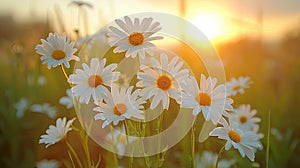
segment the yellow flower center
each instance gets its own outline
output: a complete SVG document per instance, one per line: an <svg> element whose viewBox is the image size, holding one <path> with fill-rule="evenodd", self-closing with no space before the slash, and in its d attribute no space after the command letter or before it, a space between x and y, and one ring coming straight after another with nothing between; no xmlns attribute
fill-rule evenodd
<svg viewBox="0 0 300 168"><path fill-rule="evenodd" d="M203 106L210 106L211 104L211 97L206 93L199 93L196 98L195 98L198 103Z"/></svg>
<svg viewBox="0 0 300 168"><path fill-rule="evenodd" d="M96 87L103 84L102 78L98 75L91 75L88 79L88 85L91 87L97 88Z"/></svg>
<svg viewBox="0 0 300 168"><path fill-rule="evenodd" d="M126 105L122 103L119 103L115 105L113 109L113 113L116 115L120 115L119 116L123 114L127 111L127 106Z"/></svg>
<svg viewBox="0 0 300 168"><path fill-rule="evenodd" d="M138 32L137 32L130 34L130 36L128 38L128 42L134 46L137 46L143 44L144 40L144 35Z"/></svg>
<svg viewBox="0 0 300 168"><path fill-rule="evenodd" d="M61 59L65 58L66 55L64 51L60 50L56 50L51 54L53 55L51 55L53 59L57 60L61 60Z"/></svg>
<svg viewBox="0 0 300 168"><path fill-rule="evenodd" d="M236 132L232 130L231 129L228 133L229 138L233 141L237 143L239 143L241 140L241 136Z"/></svg>
<svg viewBox="0 0 300 168"><path fill-rule="evenodd" d="M243 87L241 85L237 85L232 88L234 89L232 90L237 91Z"/></svg>
<svg viewBox="0 0 300 168"><path fill-rule="evenodd" d="M244 124L245 123L247 122L247 117L243 115L243 116L240 117L240 123Z"/></svg>
<svg viewBox="0 0 300 168"><path fill-rule="evenodd" d="M172 82L171 78L167 75L163 75L159 76L156 82L158 88L162 89L163 90L167 90L171 87L172 83Z"/></svg>

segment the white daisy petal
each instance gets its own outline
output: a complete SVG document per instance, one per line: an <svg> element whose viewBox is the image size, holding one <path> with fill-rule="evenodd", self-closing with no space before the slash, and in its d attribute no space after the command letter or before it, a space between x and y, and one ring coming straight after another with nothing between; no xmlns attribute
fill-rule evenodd
<svg viewBox="0 0 300 168"><path fill-rule="evenodd" d="M78 61L79 61L79 57L75 56L74 53L78 50L75 48L73 48L75 43L73 42L70 43L70 41L66 39L66 37L65 33L61 36L60 37L57 33L53 34L51 32L47 38L47 41L43 39L41 40L42 44L36 46L35 49L37 53L41 55L41 60L44 61L42 64L48 64L48 69L56 67L56 66L64 64L66 68L70 67L69 61L73 60Z"/></svg>
<svg viewBox="0 0 300 168"><path fill-rule="evenodd" d="M103 97L105 103L97 103L97 107L93 109L97 113L94 117L95 120L103 120L102 129L111 123L116 126L120 121L122 121L126 119L130 119L131 117L140 119L144 119L143 113L140 109L144 107L138 103L143 103L145 102L139 100L137 96L139 91L140 90L136 90L136 91L132 93L133 88L131 87L127 88L123 87L119 88L116 84L112 84L111 92L107 91Z"/></svg>
<svg viewBox="0 0 300 168"><path fill-rule="evenodd" d="M94 101L99 101L101 102L103 98L103 94L105 93L107 89L106 90L105 86L110 86L112 82L113 82L117 81L121 73L117 72L113 72L117 65L116 64L112 64L108 65L105 67L106 59L104 58L100 62L98 58L93 58L90 62L90 66L84 63L82 64L83 70L77 69L75 70L75 74L71 74L69 78L68 82L73 84L73 87L71 89L74 95L75 96L79 98L80 103L84 103L88 104L90 102L90 98L92 97Z"/></svg>
<svg viewBox="0 0 300 168"><path fill-rule="evenodd" d="M134 58L137 56L144 58L146 54L153 55L151 50L154 45L150 42L150 41L162 39L162 37L161 36L155 37L150 37L154 34L161 29L157 29L157 26L160 26L158 22L154 23L154 27L152 23L151 25L153 19L151 18L144 18L141 23L138 18L134 18L134 22L127 16L124 17L125 22L119 19L115 20L116 24L122 29L120 31L117 27L110 26L109 28L110 32L107 33L108 37L108 41L110 41L110 45L117 47L112 51L116 53L122 52L126 52L124 57L130 57ZM151 44L151 48L149 44Z"/></svg>
<svg viewBox="0 0 300 168"><path fill-rule="evenodd" d="M64 116L63 120L62 118L58 118L56 121L56 126L52 125L51 124L47 130L46 129L46 134L40 136L39 144L43 144L42 143L46 144L46 148L50 147L49 146L54 144L61 140L66 136L68 132L72 130L71 126L75 119L75 118L72 119L68 121L67 120Z"/></svg>
<svg viewBox="0 0 300 168"><path fill-rule="evenodd" d="M228 125L225 119L223 121L222 119L223 127L218 127L211 131L210 136L218 136L218 138L227 140L225 146L225 150L229 150L232 146L236 149L237 149L243 158L245 155L252 161L254 161L254 155L257 149L261 149L262 146L260 140L259 142L259 137L256 133L248 131L246 132L239 129L238 128L236 123L230 121Z"/></svg>
<svg viewBox="0 0 300 168"><path fill-rule="evenodd" d="M153 96L151 103L150 108L153 109L158 106L159 103L162 102L163 108L168 110L170 102L170 98L176 99L177 103L181 103L180 97L183 93L181 91L180 85L178 82L188 77L188 73L177 75L183 71L189 72L185 69L183 70L179 69L175 72L172 66L179 62L178 64L182 64L178 57L173 58L171 61L172 64L169 63L168 55L162 52L160 55L159 61L152 57L149 62L149 66L143 65L140 66L141 72L137 72L137 77L140 81L135 85L138 87L144 87L141 91L141 96L146 100Z"/></svg>
<svg viewBox="0 0 300 168"><path fill-rule="evenodd" d="M222 119L224 112L227 108L224 107L231 107L232 101L227 101L225 92L223 91L224 89L224 85L221 85L215 86L218 79L209 77L208 76L207 80L205 75L201 74L200 81L200 86L198 86L197 82L195 77L191 76L187 79L184 80L187 82L182 82L182 89L184 93L183 95L182 93L182 107L186 108L190 108L197 109L198 112L195 111L197 110L193 110L193 114L197 113L202 112L203 116L207 121L211 120L215 125ZM194 99L194 102L198 102L192 105L190 98ZM182 71L182 75L183 74L188 72Z"/></svg>

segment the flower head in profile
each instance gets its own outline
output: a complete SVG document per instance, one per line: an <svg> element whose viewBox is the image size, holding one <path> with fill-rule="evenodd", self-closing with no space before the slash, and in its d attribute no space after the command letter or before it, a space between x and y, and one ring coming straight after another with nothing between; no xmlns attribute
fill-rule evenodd
<svg viewBox="0 0 300 168"><path fill-rule="evenodd" d="M48 37L47 36L47 40L41 39L42 44L35 47L36 52L41 55L42 55L40 59L44 61L43 64L48 64L48 69L52 68L50 67L55 67L64 64L68 69L70 66L69 61L71 60L80 61L79 57L75 56L74 54L77 50L78 49L74 48L75 43L70 41L69 39L66 39L66 35L64 32L62 36L61 36L56 33L54 34L50 33Z"/></svg>
<svg viewBox="0 0 300 168"><path fill-rule="evenodd" d="M42 160L36 163L36 167L39 168L58 168L60 167L60 163L58 161L54 160L49 160L43 159L45 160Z"/></svg>
<svg viewBox="0 0 300 168"><path fill-rule="evenodd" d="M251 87L249 85L253 82L251 82L249 77L239 77L238 79L234 78L230 78L232 79L230 81L226 83L227 95L230 96L234 96L238 94L238 93L243 94L244 94L244 89Z"/></svg>
<svg viewBox="0 0 300 168"><path fill-rule="evenodd" d="M105 58L100 61L99 60L98 58L93 58L90 62L90 66L84 63L82 64L83 70L81 69L77 69L75 70L75 74L70 75L68 81L68 82L73 84L73 87L71 89L75 97L78 97L80 102L88 104L90 100L91 96L92 97L94 101L102 101L103 99L103 95L107 90L108 89L104 86L111 86L112 82L116 81L120 75L120 73L118 72L112 72L116 69L117 65L115 63L105 66L106 62Z"/></svg>
<svg viewBox="0 0 300 168"><path fill-rule="evenodd" d="M103 95L104 101L105 102L97 102L98 107L94 108L94 111L98 112L94 117L95 120L103 120L102 129L111 123L116 126L120 121L121 121L132 118L133 117L139 119L144 119L143 111L141 109L143 108L142 104L145 103L144 100L138 97L139 93L140 90L137 90L133 91L133 86L129 87L128 89L124 87L119 88L116 84L112 84L111 91L112 92L107 92Z"/></svg>
<svg viewBox="0 0 300 168"><path fill-rule="evenodd" d="M216 166L217 158L218 157L217 153L214 153L210 151L204 151L201 157L196 156L197 159L196 160L197 168L214 168ZM220 168L229 168L233 166L236 162L234 159L229 160L225 159L221 159L220 161L219 159L218 166Z"/></svg>
<svg viewBox="0 0 300 168"><path fill-rule="evenodd" d="M61 98L60 97L59 103L66 106L67 109L69 109L73 107L74 106L72 93L70 89L67 89L66 91L66 95L68 96L65 96Z"/></svg>
<svg viewBox="0 0 300 168"><path fill-rule="evenodd" d="M141 95L145 99L150 99L152 96L153 98L151 102L150 109L153 109L158 106L161 101L164 109L168 109L170 102L170 98L174 98L178 102L180 103L181 90L180 81L187 79L190 72L186 69L181 69L183 65L183 61L179 61L179 57L174 57L169 63L168 57L165 53L161 53L160 57L160 61L156 60L155 58L151 58L150 65L140 65L141 72L137 72L137 77L140 81L135 85L138 87L142 87Z"/></svg>
<svg viewBox="0 0 300 168"><path fill-rule="evenodd" d="M153 48L156 46L150 41L161 39L164 37L160 36L151 36L160 30L161 28L159 27L160 23L158 22L153 22L153 18L144 18L141 22L137 17L133 21L126 15L123 22L120 18L115 20L116 24L121 28L121 30L115 27L111 26L109 27L110 31L108 34L109 45L117 47L112 51L115 53L126 52L125 57L136 57L137 55L144 58L146 53L153 56Z"/></svg>
<svg viewBox="0 0 300 168"><path fill-rule="evenodd" d="M257 149L262 149L263 147L260 141L259 142L260 137L255 133L251 131L244 131L238 128L238 124L230 121L229 125L225 119L220 122L223 124L223 127L218 127L212 130L209 135L212 136L216 136L220 139L226 140L227 141L225 145L225 150L229 150L232 146L236 149L238 150L242 157L245 157L245 155L252 161L254 161L255 155Z"/></svg>
<svg viewBox="0 0 300 168"><path fill-rule="evenodd" d="M72 119L68 121L67 120L65 116L62 120L62 118L58 118L56 121L56 126L52 125L51 124L47 130L46 129L46 134L40 136L39 144L43 144L42 143L46 144L46 148L50 147L49 146L54 144L58 142L64 138L67 134L68 132L72 130L71 126L75 119L75 118Z"/></svg>
<svg viewBox="0 0 300 168"><path fill-rule="evenodd" d="M225 89L224 85L221 84L216 86L217 80L218 79L209 77L206 79L205 75L201 74L200 83L200 88L194 76L192 76L188 79L182 83L183 94L182 99L182 107L187 108L193 108L193 115L197 115L201 112L207 121L211 120L215 125L219 122L222 117L223 113L228 109L232 109L232 106L233 100L229 98L226 98Z"/></svg>
<svg viewBox="0 0 300 168"><path fill-rule="evenodd" d="M248 104L246 105L241 105L235 110L233 110L233 113L230 113L230 116L233 121L238 123L239 124L239 128L243 130L244 131L254 131L254 132L258 130L259 129L259 125L258 124L261 120L261 119L257 117L253 117L256 115L257 111L258 110L251 110L251 106Z"/></svg>
<svg viewBox="0 0 300 168"><path fill-rule="evenodd" d="M57 114L57 109L49 104L50 103L45 103L41 104L36 104L32 105L30 109L31 109L32 112L41 113L48 115L51 118L55 118Z"/></svg>

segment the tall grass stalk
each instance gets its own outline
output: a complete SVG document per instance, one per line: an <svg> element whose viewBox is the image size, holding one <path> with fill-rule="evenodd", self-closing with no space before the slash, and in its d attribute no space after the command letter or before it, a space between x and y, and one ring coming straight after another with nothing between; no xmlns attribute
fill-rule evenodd
<svg viewBox="0 0 300 168"><path fill-rule="evenodd" d="M72 146L68 141L66 138L66 143L73 156L75 157L75 159L77 162L80 168L83 168L82 164L76 152ZM72 160L73 160L71 156L72 155L69 155L72 162Z"/></svg>

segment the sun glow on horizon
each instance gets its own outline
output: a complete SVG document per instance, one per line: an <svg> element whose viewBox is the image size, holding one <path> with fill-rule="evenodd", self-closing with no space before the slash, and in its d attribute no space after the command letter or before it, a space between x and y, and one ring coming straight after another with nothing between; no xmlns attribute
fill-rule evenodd
<svg viewBox="0 0 300 168"><path fill-rule="evenodd" d="M219 13L215 12L203 12L192 16L193 17L190 17L191 22L204 33L209 40L216 41L221 41L229 35L227 29L228 25L226 25L226 24Z"/></svg>

